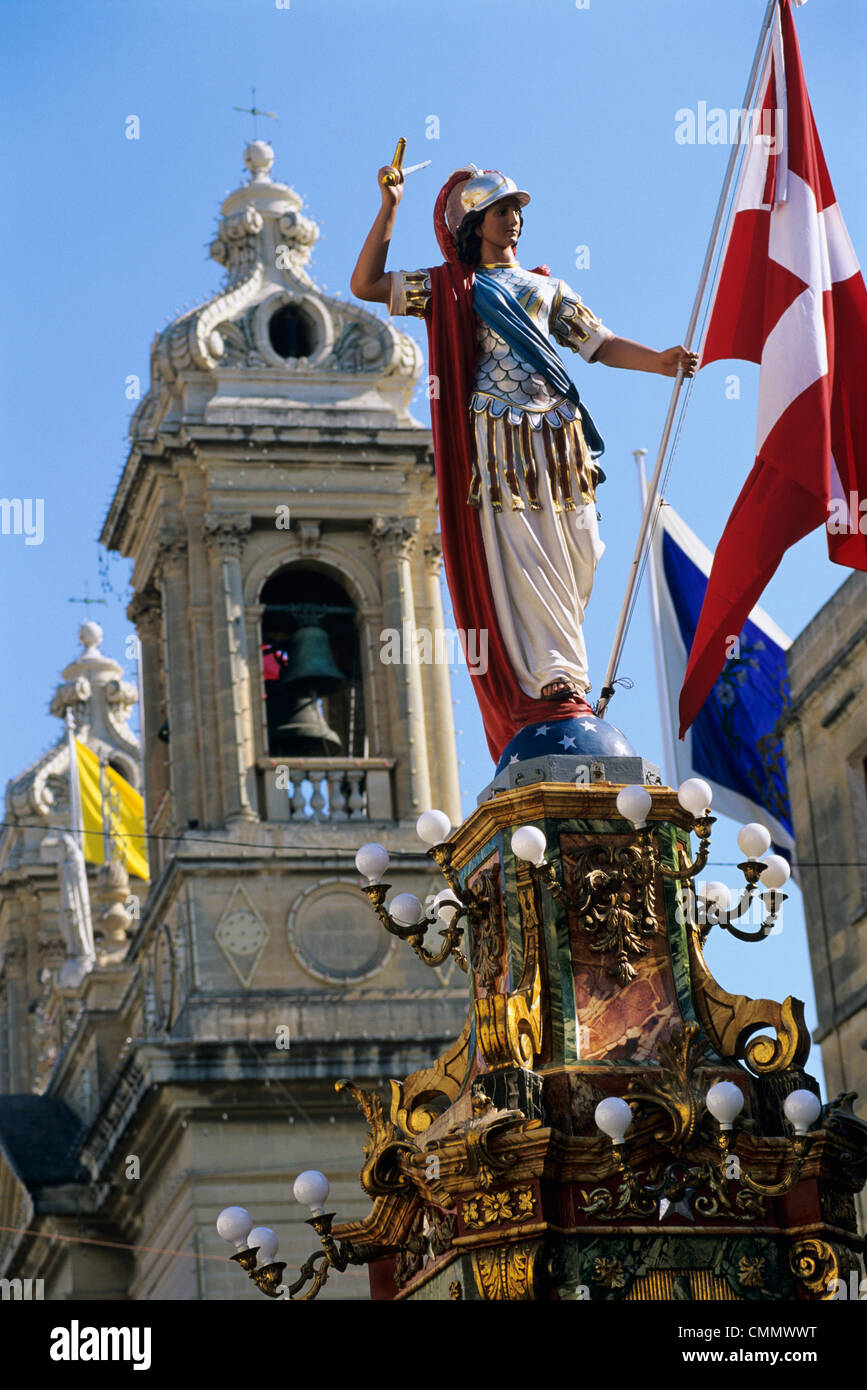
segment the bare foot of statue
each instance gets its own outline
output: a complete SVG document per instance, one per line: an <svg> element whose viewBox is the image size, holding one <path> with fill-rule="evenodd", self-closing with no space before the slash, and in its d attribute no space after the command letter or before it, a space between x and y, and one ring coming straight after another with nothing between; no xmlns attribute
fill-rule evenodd
<svg viewBox="0 0 867 1390"><path fill-rule="evenodd" d="M542 687L541 698L546 699L565 699L578 694L578 689L575 683L565 678L558 678Z"/></svg>

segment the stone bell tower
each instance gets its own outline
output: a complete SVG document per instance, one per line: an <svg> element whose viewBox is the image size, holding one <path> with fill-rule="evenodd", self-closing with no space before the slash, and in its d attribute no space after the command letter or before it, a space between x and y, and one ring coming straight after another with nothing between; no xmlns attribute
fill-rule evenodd
<svg viewBox="0 0 867 1390"><path fill-rule="evenodd" d="M227 272L223 292L175 321L153 341L152 385L131 422L132 448L101 536L104 544L134 558L132 618L142 637L147 726L145 777L155 834L265 822L320 823L322 787L332 822L350 815L407 822L432 803L459 818L458 790L447 664L382 661L385 631L443 630L439 580L440 556L429 436L409 414L409 401L422 364L413 340L363 308L323 295L304 268L319 234L291 187L271 181L272 149L257 140L244 153L251 179L227 198L211 254ZM345 767L302 767L289 755L290 796L274 771L286 748L273 735L280 692L272 653L291 644L291 633L312 624L343 640L346 676L342 705L352 705L352 747L343 747Z"/></svg>
<svg viewBox="0 0 867 1390"><path fill-rule="evenodd" d="M328 1168L344 1206L365 1208L354 1188L359 1121L332 1083L343 1075L384 1081L434 1057L465 1015L466 985L460 972L432 972L384 931L357 892L356 850L363 841L382 841L392 854L394 888L424 895L444 887L414 830L418 814L432 806L461 819L448 664L410 660L418 630L443 631L440 555L430 437L408 411L422 363L416 345L383 318L320 291L306 267L319 233L293 189L272 179L273 150L258 140L245 149L248 180L226 198L210 255L226 270L223 289L158 333L151 350L151 383L130 424L131 449L101 533L102 544L134 560L129 614L141 641L144 734L142 752L152 885L126 959L137 979L112 1022L93 1020L104 1032L103 1091L79 1155L85 1168L112 1193L100 1213L120 1239L147 1246L226 1254L212 1223L223 1205L240 1201L281 1236L281 1258L298 1265L310 1252L310 1232L281 1175L311 1167ZM128 1270L128 1297L236 1297L231 1266L144 1255ZM123 1182L125 1155L141 1159L141 1181Z"/></svg>

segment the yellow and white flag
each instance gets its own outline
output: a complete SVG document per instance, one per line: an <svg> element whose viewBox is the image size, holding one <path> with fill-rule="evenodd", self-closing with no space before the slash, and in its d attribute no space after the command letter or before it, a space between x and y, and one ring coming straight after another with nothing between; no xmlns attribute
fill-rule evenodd
<svg viewBox="0 0 867 1390"><path fill-rule="evenodd" d="M104 792L101 783L99 757L77 738L75 744L81 799L84 858L89 862L104 863L106 856L105 847L107 834L117 855L130 874L147 881L149 877L145 834L143 797L110 766L103 766Z"/></svg>

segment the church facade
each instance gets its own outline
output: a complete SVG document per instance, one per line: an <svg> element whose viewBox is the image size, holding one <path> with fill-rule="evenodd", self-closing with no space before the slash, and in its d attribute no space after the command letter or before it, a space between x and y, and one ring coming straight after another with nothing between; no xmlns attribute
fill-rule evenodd
<svg viewBox="0 0 867 1390"><path fill-rule="evenodd" d="M320 290L306 269L318 232L293 189L272 179L273 150L257 140L245 152L248 180L226 198L211 254L226 272L221 292L168 325L151 346L151 383L130 424L131 449L102 530L101 543L133 561L130 617L139 645L144 734L141 749L126 723L137 694L112 658L102 656L96 625L82 627L84 654L65 671L52 711L71 711L78 737L144 793L150 879L128 882L109 865L89 869L98 959L83 981L61 981L65 954L58 854L51 846L70 825L63 735L53 753L10 784L0 862L0 1197L16 1231L0 1234L0 1276L43 1279L46 1298L173 1299L261 1297L252 1284L241 1289L213 1224L222 1207L239 1202L279 1234L288 1277L317 1241L289 1190L294 1174L312 1166L328 1172L340 1217L362 1216L369 1204L356 1183L364 1125L333 1082L344 1075L375 1087L431 1061L461 1029L468 1005L460 971L431 971L384 932L359 891L353 855L363 841L387 844L395 890L435 894L443 885L414 830L418 814L434 805L461 819L448 661L413 661L413 634L444 632L431 436L409 414L422 363L415 343L386 320ZM367 1297L367 1272L359 1269L323 1296Z"/></svg>

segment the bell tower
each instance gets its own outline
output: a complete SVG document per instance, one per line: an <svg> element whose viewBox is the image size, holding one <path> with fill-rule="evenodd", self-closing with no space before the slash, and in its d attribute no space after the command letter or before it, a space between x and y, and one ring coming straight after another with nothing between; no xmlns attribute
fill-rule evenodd
<svg viewBox="0 0 867 1390"><path fill-rule="evenodd" d="M129 615L141 642L144 718L143 763L152 883L130 951L141 985L124 1003L122 1072L147 1074L148 1111L136 1117L136 1153L153 1143L161 1171L139 1187L135 1241L165 1247L194 1237L198 1250L223 1254L212 1217L239 1198L236 1174L262 1168L257 1213L281 1235L281 1258L298 1263L310 1252L302 1213L275 1174L329 1163L362 1213L365 1200L354 1193L358 1121L332 1083L345 1074L381 1083L435 1057L467 1012L465 976L433 971L385 935L357 891L356 851L363 842L382 841L391 852L395 891L443 886L414 829L419 814L434 806L458 823L460 810L448 662L417 659L423 650L445 655L449 641L417 643L419 632L444 633L439 573L441 562L430 435L410 414L409 402L421 369L420 351L391 322L319 289L306 267L319 233L293 189L272 179L272 147L256 140L244 152L248 179L225 199L210 254L226 272L221 291L168 325L152 342L150 387L130 422L131 449L102 530L102 543L134 561ZM236 1297L230 1269L209 1260L193 1273L155 1274L150 1297ZM133 1140L120 1137L132 1117L105 1114L82 1158L97 1180L108 1180ZM173 1177L179 1188L167 1229L159 1203ZM120 1198L116 1229L128 1230L133 1213Z"/></svg>
<svg viewBox="0 0 867 1390"><path fill-rule="evenodd" d="M329 818L362 817L408 822L433 803L458 819L458 792L447 663L410 661L414 630L443 631L435 493L429 436L409 414L409 401L422 364L413 340L365 309L322 294L305 269L319 232L291 187L271 181L272 149L257 140L244 153L250 180L226 199L210 255L226 268L223 292L179 318L153 340L150 388L131 421L131 451L103 530L103 542L135 560L131 616L141 636L147 705L146 778L153 833L309 819L312 798L324 795ZM402 635L401 660L391 660L387 632ZM304 664L314 658L328 667L315 680Z"/></svg>

